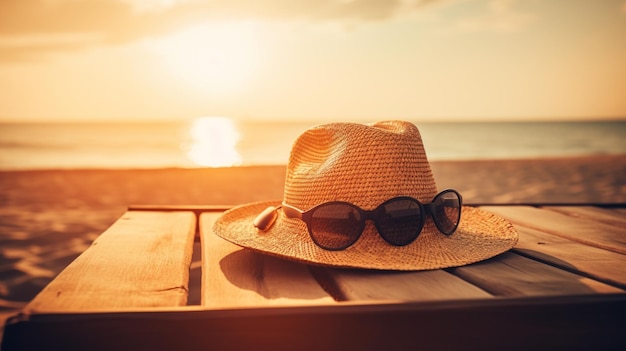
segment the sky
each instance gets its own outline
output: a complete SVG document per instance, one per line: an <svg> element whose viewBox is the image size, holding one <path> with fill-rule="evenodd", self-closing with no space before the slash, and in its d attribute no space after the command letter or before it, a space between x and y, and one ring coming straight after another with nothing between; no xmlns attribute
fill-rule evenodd
<svg viewBox="0 0 626 351"><path fill-rule="evenodd" d="M624 119L626 115L626 0L235 0L223 1L185 0L0 0L0 121L89 121L112 120L134 121L195 118L201 116L226 116L238 119L281 120L377 120L381 119L466 120Z"/></svg>

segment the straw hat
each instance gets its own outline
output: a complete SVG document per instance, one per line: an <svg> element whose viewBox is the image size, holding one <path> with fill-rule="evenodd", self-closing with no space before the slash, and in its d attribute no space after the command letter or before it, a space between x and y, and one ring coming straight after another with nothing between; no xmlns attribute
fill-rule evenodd
<svg viewBox="0 0 626 351"><path fill-rule="evenodd" d="M349 123L335 123L318 126L304 132L294 143L287 168L284 190L284 199L243 205L228 210L215 222L214 231L217 235L240 246L288 259L320 265L388 270L423 270L459 266L487 259L510 249L517 243L518 235L512 225L504 219L480 209L463 206L459 226L452 235L444 235L438 231L431 218L427 218L421 233L416 240L405 246L393 246L382 239L372 222L368 220L361 236L354 244L343 250L331 251L321 248L313 242L303 220L286 217L282 210L276 210L276 220L268 230L259 230L253 223L256 217L270 206L278 207L283 202L305 211L324 202L343 201L352 203L365 210L371 210L392 197L409 196L428 204L438 192L426 155L420 133L415 125L401 121L387 121L368 125Z"/></svg>

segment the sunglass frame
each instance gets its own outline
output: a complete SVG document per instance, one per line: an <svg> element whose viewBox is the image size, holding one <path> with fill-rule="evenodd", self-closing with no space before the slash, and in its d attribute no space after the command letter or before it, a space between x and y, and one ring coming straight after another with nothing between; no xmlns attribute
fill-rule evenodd
<svg viewBox="0 0 626 351"><path fill-rule="evenodd" d="M358 241L364 231L367 219L373 221L379 235L388 243L394 246L403 246L408 245L417 239L421 233L427 217L431 217L438 230L443 234L448 236L454 233L458 227L460 221L462 208L462 196L455 189L446 189L435 195L430 203L423 204L418 200L409 196L398 196L385 201L373 210L365 210L349 202L341 201L333 201L322 203L308 210L304 211L283 202L281 206L284 214L289 218L296 218L302 220L306 225L310 236L314 243L325 250L334 251L344 250ZM360 216L359 225L359 234L352 240L345 245L338 247L331 247L321 244L312 230L312 220L314 212L321 208L329 205L344 205L352 208L359 212ZM381 229L377 220L381 215L381 211L384 211L384 207L390 203L397 201L404 201L407 200L412 201L418 205L421 213L419 226L413 236L408 238L406 244L399 245L389 240ZM440 197L448 193L454 193L458 199L458 216L455 220L453 230L447 231L442 228L435 213L435 201Z"/></svg>

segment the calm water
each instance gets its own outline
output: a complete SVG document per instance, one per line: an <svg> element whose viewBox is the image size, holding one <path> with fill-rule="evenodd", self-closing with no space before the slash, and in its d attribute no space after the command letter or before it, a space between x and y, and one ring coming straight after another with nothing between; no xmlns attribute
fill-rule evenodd
<svg viewBox="0 0 626 351"><path fill-rule="evenodd" d="M205 118L181 122L153 123L115 123L31 124L0 124L0 169L117 168L190 167L246 165L286 164L293 141L306 129L320 123L314 122L236 122L226 119ZM548 122L502 123L416 123L421 131L429 160L454 160L520 158L614 154L626 154L626 121L607 122Z"/></svg>

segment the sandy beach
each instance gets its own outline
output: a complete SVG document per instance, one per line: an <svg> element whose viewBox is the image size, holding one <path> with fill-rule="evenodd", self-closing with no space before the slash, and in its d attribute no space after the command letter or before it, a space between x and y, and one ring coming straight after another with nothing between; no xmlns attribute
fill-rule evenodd
<svg viewBox="0 0 626 351"><path fill-rule="evenodd" d="M255 166L250 167L203 169L109 170L66 170L10 171L0 172L0 322L23 306L30 300L57 274L78 255L87 248L96 237L122 215L128 206L141 204L164 205L233 205L255 201L282 198L285 166ZM575 158L484 161L441 161L431 163L439 189L454 188L462 193L467 204L508 203L626 203L626 155Z"/></svg>

